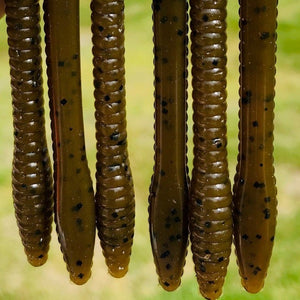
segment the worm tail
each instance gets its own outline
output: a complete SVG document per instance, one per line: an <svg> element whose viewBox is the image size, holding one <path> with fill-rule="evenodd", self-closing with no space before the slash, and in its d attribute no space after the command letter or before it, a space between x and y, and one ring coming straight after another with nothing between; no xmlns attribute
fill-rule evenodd
<svg viewBox="0 0 300 300"><path fill-rule="evenodd" d="M126 114L125 107L126 103L125 95L124 40L124 1L115 1L107 0L103 1L93 0L91 6L92 11L93 53L95 95L97 152L96 177L96 214L98 233L103 251L110 274L115 277L122 277L127 273L133 240L134 230L135 205L133 184L127 149Z"/></svg>
<svg viewBox="0 0 300 300"><path fill-rule="evenodd" d="M191 246L195 268L201 294L208 299L217 299L221 294L230 254L232 239L231 188L228 171L227 155L226 118L226 23L226 0L210 1L206 0L202 1L191 0L190 4L192 53L192 74L194 121L194 156L191 186L190 217Z"/></svg>
<svg viewBox="0 0 300 300"><path fill-rule="evenodd" d="M44 107L42 79L40 36L40 11L39 2L35 0L17 1L6 0L6 5L8 41L9 46L10 68L13 105L14 149L12 180L15 212L20 234L28 260L33 266L39 266L46 263L51 233L53 207L52 186L52 176L45 134Z"/></svg>
<svg viewBox="0 0 300 300"><path fill-rule="evenodd" d="M277 0L249 1L240 0L240 88L239 115L240 119L239 126L239 152L233 192L234 214L234 239L237 257L242 283L246 290L252 293L256 293L263 287L272 252L276 224L277 208L276 191L273 161L274 97L275 75L276 30Z"/></svg>

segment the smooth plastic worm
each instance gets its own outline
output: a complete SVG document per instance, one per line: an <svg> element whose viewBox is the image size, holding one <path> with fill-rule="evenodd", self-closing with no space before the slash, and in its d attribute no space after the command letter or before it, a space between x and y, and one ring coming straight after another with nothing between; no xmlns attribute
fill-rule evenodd
<svg viewBox="0 0 300 300"><path fill-rule="evenodd" d="M47 66L52 133L54 157L55 216L60 244L70 275L71 280L77 284L84 284L90 278L95 236L95 209L93 188L86 157L82 113L80 69L79 28L79 4L77 0L64 1L60 0L47 0L44 2L45 20Z"/></svg>
<svg viewBox="0 0 300 300"><path fill-rule="evenodd" d="M110 274L115 277L122 277L127 273L133 240L135 209L133 184L129 162L127 147L126 116L125 107L126 102L125 97L124 37L124 1L101 0L93 0L91 4L92 14L93 52L95 97L96 137L97 141L96 188L96 216L98 233L103 251Z"/></svg>
<svg viewBox="0 0 300 300"><path fill-rule="evenodd" d="M229 178L226 147L227 143L226 130L226 11L226 0L213 1L209 0L190 0L191 32L192 74L194 121L194 155L191 185L190 218L190 229L193 257L200 292L207 299L217 299L221 294L230 254L232 239L231 186Z"/></svg>
<svg viewBox="0 0 300 300"><path fill-rule="evenodd" d="M10 68L13 105L14 145L13 170L12 175L14 206L20 234L28 260L33 266L40 266L46 262L51 236L53 206L52 187L52 176L45 134L42 77L40 37L40 9L38 0L7 0L6 5L8 41L9 46Z"/></svg>
<svg viewBox="0 0 300 300"><path fill-rule="evenodd" d="M242 283L246 290L252 293L258 292L263 286L272 251L275 231L277 210L276 189L273 162L273 136L275 68L277 0L256 0L252 1L240 0L240 7L240 95L239 152L237 170L234 188L234 239Z"/></svg>
<svg viewBox="0 0 300 300"><path fill-rule="evenodd" d="M153 14L155 81L155 161L154 172L150 188L149 205L149 220L152 249L157 272L161 286L168 291L175 290L180 284L187 251L188 229L188 175L186 153L186 133L187 127L186 123L187 95L186 91L187 85L187 2L180 0L173 1L163 0L155 0L152 5Z"/></svg>

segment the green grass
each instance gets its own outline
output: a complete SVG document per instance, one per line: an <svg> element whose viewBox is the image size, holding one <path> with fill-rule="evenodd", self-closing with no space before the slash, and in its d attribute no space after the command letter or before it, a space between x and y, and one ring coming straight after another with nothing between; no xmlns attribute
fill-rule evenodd
<svg viewBox="0 0 300 300"><path fill-rule="evenodd" d="M54 231L47 265L40 268L33 268L27 263L18 234L13 211L10 180L13 139L11 99L10 95L8 59L6 44L5 21L0 20L0 93L1 97L0 108L0 154L2 158L0 169L0 299L122 299L142 299L146 300L159 299L200 299L194 274L190 251L189 252L181 286L177 291L170 293L163 291L158 284L152 257L148 232L148 192L153 164L153 77L151 0L141 1L126 0L126 77L127 113L129 150L136 194L136 227L134 244L129 274L120 280L109 277L98 242L95 251L93 274L87 285L79 287L70 282ZM298 258L300 251L300 238L299 234L300 222L300 150L300 137L297 130L300 119L299 85L300 79L300 37L298 30L300 23L300 6L297 0L281 0L279 2L278 31L277 73L275 121L275 162L278 192L279 212L276 240L268 276L263 291L256 295L249 295L241 288L234 253L232 257L222 299L226 300L249 299L277 300L286 299L298 299L300 294L300 262ZM238 2L230 0L228 5L228 153L231 179L233 178L236 162L237 149L238 103ZM89 1L82 0L81 8L82 40L82 76L86 145L91 173L95 173L95 143L92 66ZM192 156L192 135L191 110L189 108L189 165L191 170ZM51 146L49 128L48 109L46 109L48 144ZM45 103L48 99L45 92ZM188 104L191 108L191 97Z"/></svg>

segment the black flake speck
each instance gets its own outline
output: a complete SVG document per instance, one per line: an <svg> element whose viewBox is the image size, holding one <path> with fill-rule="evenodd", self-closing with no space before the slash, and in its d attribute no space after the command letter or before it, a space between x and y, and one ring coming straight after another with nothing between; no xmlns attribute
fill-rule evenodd
<svg viewBox="0 0 300 300"><path fill-rule="evenodd" d="M112 215L113 218L117 218L118 216L119 215L115 212L113 212Z"/></svg>
<svg viewBox="0 0 300 300"><path fill-rule="evenodd" d="M258 122L257 121L253 121L252 123L253 127L258 127Z"/></svg>
<svg viewBox="0 0 300 300"><path fill-rule="evenodd" d="M202 200L198 198L199 199L196 199L197 206L198 205L202 205L203 204Z"/></svg>
<svg viewBox="0 0 300 300"><path fill-rule="evenodd" d="M120 135L120 133L119 132L115 132L110 135L110 139L116 141L119 139Z"/></svg>
<svg viewBox="0 0 300 300"><path fill-rule="evenodd" d="M202 17L202 20L205 22L207 22L209 19L207 15L205 13Z"/></svg>
<svg viewBox="0 0 300 300"><path fill-rule="evenodd" d="M271 197L265 197L264 200L264 202L269 203L271 201Z"/></svg>
<svg viewBox="0 0 300 300"><path fill-rule="evenodd" d="M257 239L261 239L263 237L261 235L257 234L256 237Z"/></svg>
<svg viewBox="0 0 300 300"><path fill-rule="evenodd" d="M256 188L264 188L265 186L265 184L263 183L264 182L260 183L257 181L252 185Z"/></svg>
<svg viewBox="0 0 300 300"><path fill-rule="evenodd" d="M243 97L242 97L241 101L242 99L242 104L249 104L251 101L252 93L250 90L245 92L245 96Z"/></svg>
<svg viewBox="0 0 300 300"><path fill-rule="evenodd" d="M64 106L67 102L67 100L65 98L61 100L60 103Z"/></svg>
<svg viewBox="0 0 300 300"><path fill-rule="evenodd" d="M270 217L270 209L266 208L266 210L265 208L263 212L265 216L264 217L265 219L269 219Z"/></svg>
<svg viewBox="0 0 300 300"><path fill-rule="evenodd" d="M219 257L218 260L218 262L220 262L224 261L224 257Z"/></svg>
<svg viewBox="0 0 300 300"><path fill-rule="evenodd" d="M179 29L177 32L177 35L182 36L184 32L185 31L183 31Z"/></svg>
<svg viewBox="0 0 300 300"><path fill-rule="evenodd" d="M205 222L205 226L206 228L210 228L211 226L211 222Z"/></svg>
<svg viewBox="0 0 300 300"><path fill-rule="evenodd" d="M60 67L64 67L64 61L58 61L58 66Z"/></svg>
<svg viewBox="0 0 300 300"><path fill-rule="evenodd" d="M170 255L170 251L168 250L164 252L160 255L160 258L165 258L169 256Z"/></svg>
<svg viewBox="0 0 300 300"><path fill-rule="evenodd" d="M268 32L261 32L259 35L260 39L263 40L268 39L270 37L270 33Z"/></svg>
<svg viewBox="0 0 300 300"><path fill-rule="evenodd" d="M76 264L77 266L81 266L82 265L82 261L81 260L77 260Z"/></svg>
<svg viewBox="0 0 300 300"><path fill-rule="evenodd" d="M213 59L212 64L215 66L219 65L218 64L218 60L217 59Z"/></svg>
<svg viewBox="0 0 300 300"><path fill-rule="evenodd" d="M72 207L72 211L74 211L78 212L82 207L83 206L81 202L76 205Z"/></svg>
<svg viewBox="0 0 300 300"><path fill-rule="evenodd" d="M245 234L241 237L245 240L249 239L248 238L248 235L246 234Z"/></svg>

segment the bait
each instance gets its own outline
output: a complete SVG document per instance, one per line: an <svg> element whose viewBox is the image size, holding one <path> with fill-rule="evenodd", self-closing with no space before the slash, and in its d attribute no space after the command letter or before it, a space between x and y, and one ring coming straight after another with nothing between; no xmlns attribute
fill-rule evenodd
<svg viewBox="0 0 300 300"><path fill-rule="evenodd" d="M152 5L153 13L155 81L155 161L154 171L150 188L149 205L149 222L152 250L160 284L167 291L175 290L180 284L187 252L188 232L188 183L189 185L186 154L187 150L186 143L187 138L186 134L187 128L186 122L187 96L187 16L187 1L164 1L154 0Z"/></svg>
<svg viewBox="0 0 300 300"><path fill-rule="evenodd" d="M233 200L234 204L234 239L237 257L242 284L248 292L255 293L262 289L266 275L272 251L276 225L277 205L275 180L273 162L273 136L275 69L276 34L277 0L256 0L250 1L240 0L240 99L239 103L240 109L239 137L240 141L237 169L235 179Z"/></svg>
<svg viewBox="0 0 300 300"><path fill-rule="evenodd" d="M231 186L229 178L226 147L227 143L226 130L226 66L226 0L204 0L200 1L190 0L191 32L192 74L194 121L194 155L191 185L190 214L190 223L191 245L197 278L201 294L207 299L217 299L221 294L231 251L232 237L232 220L231 205L232 201Z"/></svg>
<svg viewBox="0 0 300 300"><path fill-rule="evenodd" d="M14 148L12 179L15 213L20 234L29 263L35 266L43 265L47 259L51 236L53 207L52 175L45 134L44 105L42 81L40 23L40 8L38 0L7 0L6 5L8 42L9 46L9 58L13 104Z"/></svg>
<svg viewBox="0 0 300 300"><path fill-rule="evenodd" d="M122 277L127 273L134 233L135 202L134 197L133 183L127 149L126 115L125 110L125 79L124 56L124 1L101 0L93 0L91 4L92 16L94 80L95 95L97 152L96 175L96 224L103 251L110 274L115 277Z"/></svg>
<svg viewBox="0 0 300 300"><path fill-rule="evenodd" d="M51 121L54 156L54 172L55 216L60 244L71 280L77 284L83 284L88 280L91 274L92 259L94 250L95 230L95 209L93 188L86 157L82 111L80 70L79 25L79 0L62 1L58 0L44 1L45 19L47 66Z"/></svg>

